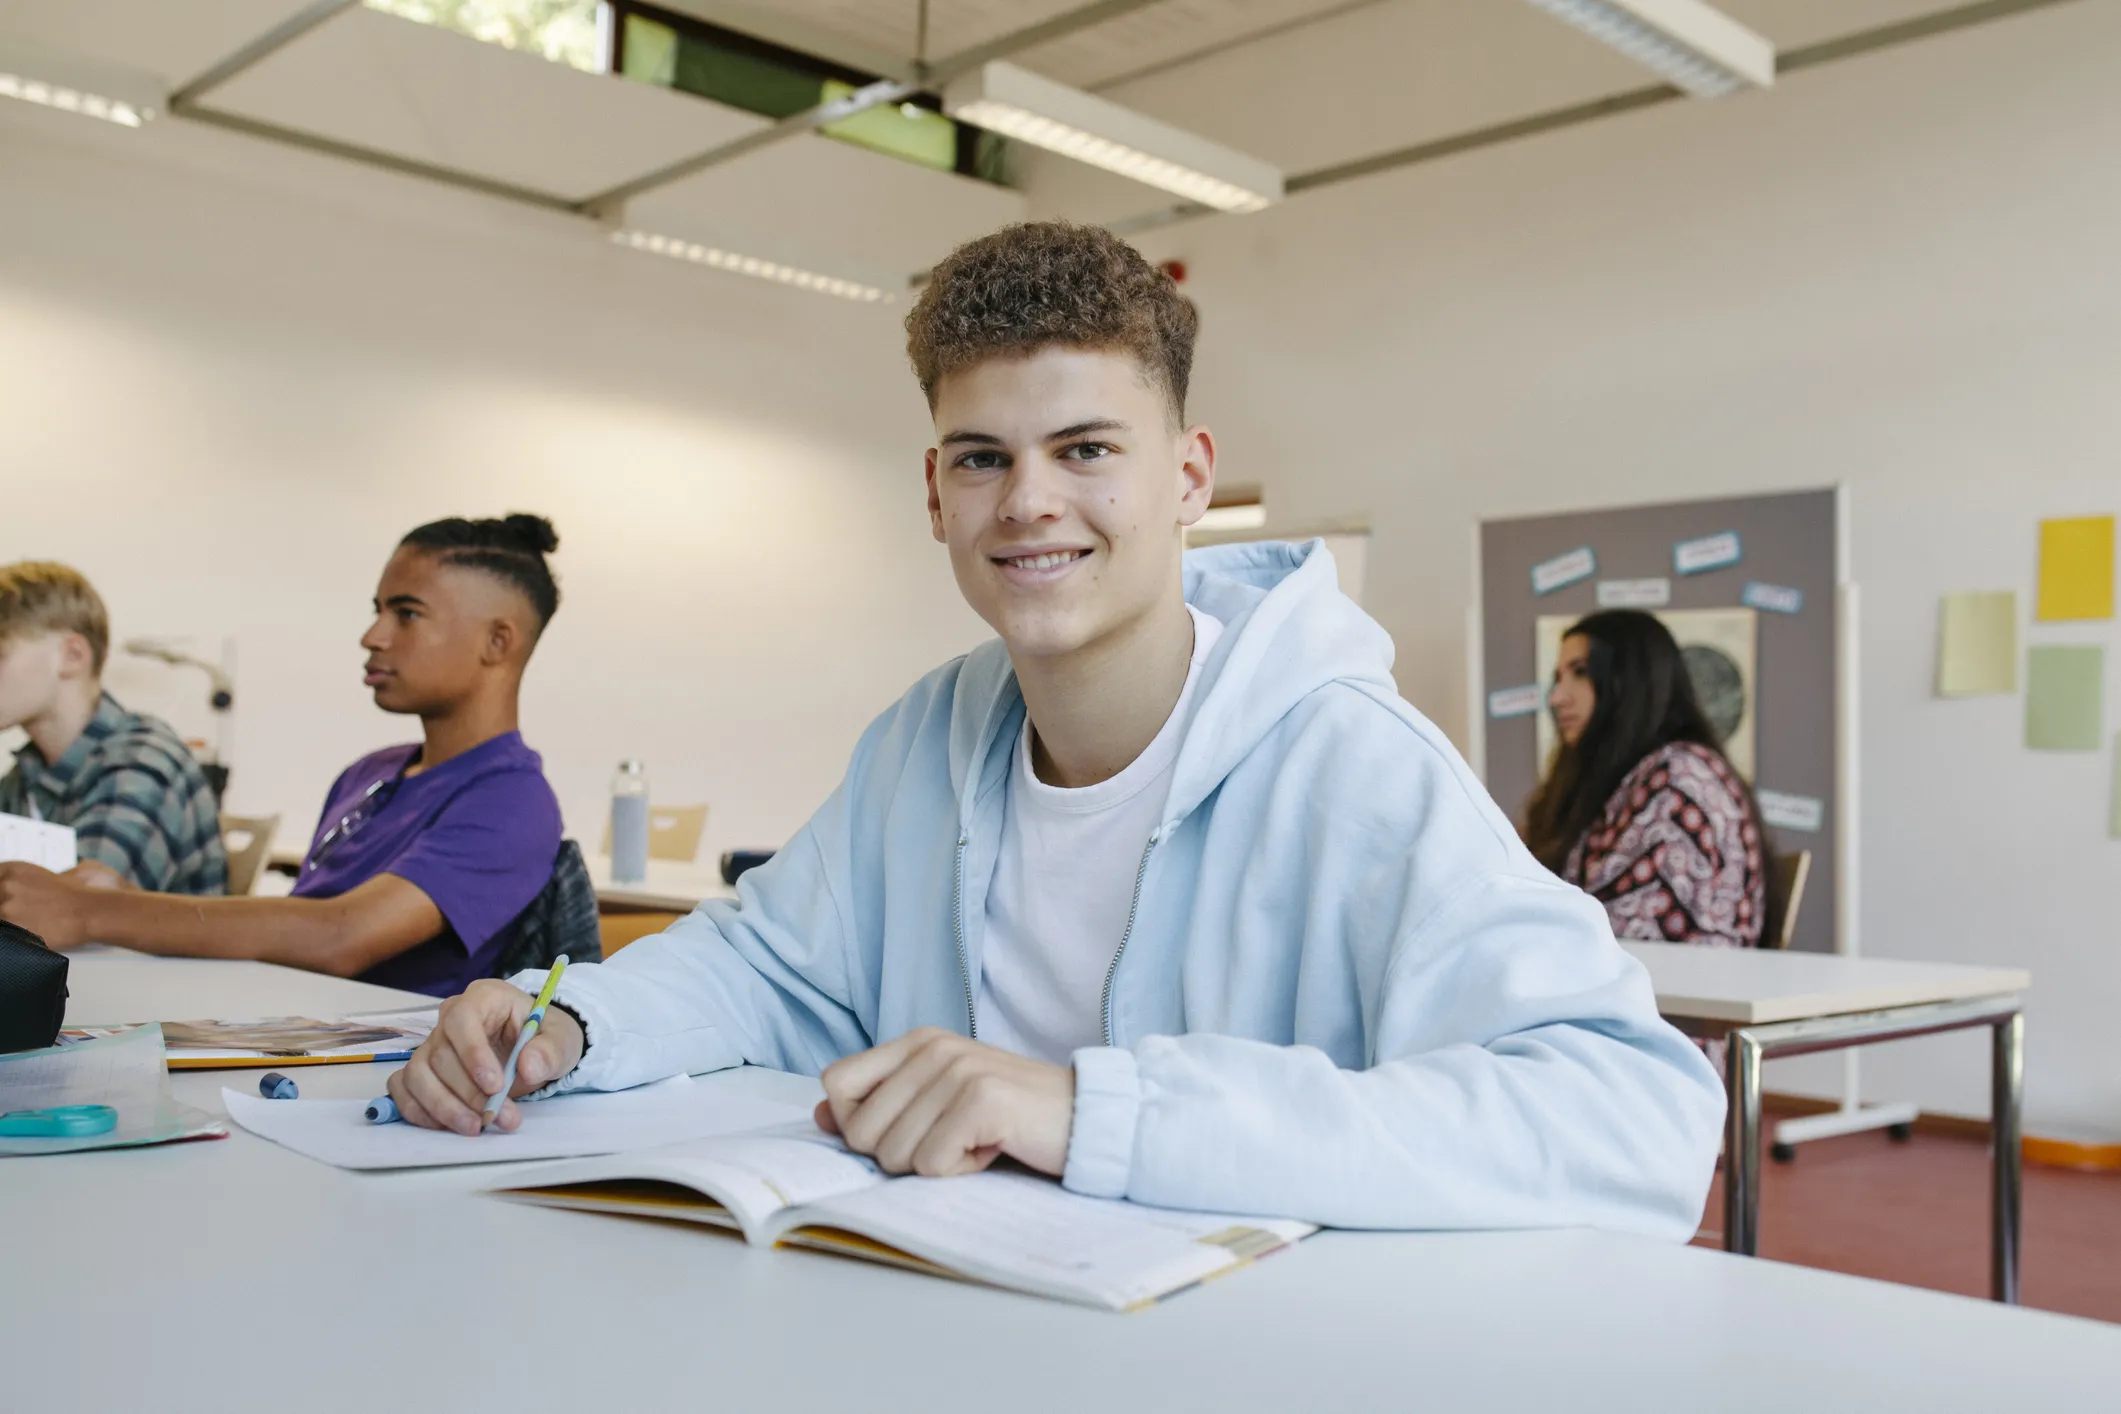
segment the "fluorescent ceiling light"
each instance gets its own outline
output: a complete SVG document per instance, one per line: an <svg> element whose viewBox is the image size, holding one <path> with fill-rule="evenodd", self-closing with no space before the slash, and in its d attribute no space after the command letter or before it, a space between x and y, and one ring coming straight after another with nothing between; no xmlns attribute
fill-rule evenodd
<svg viewBox="0 0 2121 1414"><path fill-rule="evenodd" d="M1259 529L1267 524L1267 516L1262 503L1210 507L1190 529L1196 532L1220 532Z"/></svg>
<svg viewBox="0 0 2121 1414"><path fill-rule="evenodd" d="M1699 0L1529 0L1536 7L1559 18L1657 72L1679 88L1699 98L1721 97L1744 87L1770 87L1774 81L1776 56L1772 42Z"/></svg>
<svg viewBox="0 0 2121 1414"><path fill-rule="evenodd" d="M739 274L864 303L894 303L894 294L877 286L833 276L664 235L631 229L622 229L612 233L614 242L635 249Z"/></svg>
<svg viewBox="0 0 2121 1414"><path fill-rule="evenodd" d="M166 102L166 91L158 78L54 53L8 49L0 50L0 96L137 129L157 116Z"/></svg>
<svg viewBox="0 0 2121 1414"><path fill-rule="evenodd" d="M950 83L944 94L945 111L956 119L1113 172L1219 210L1237 212L1259 210L1283 198L1283 174L1273 165L1129 109L1003 62L990 62Z"/></svg>

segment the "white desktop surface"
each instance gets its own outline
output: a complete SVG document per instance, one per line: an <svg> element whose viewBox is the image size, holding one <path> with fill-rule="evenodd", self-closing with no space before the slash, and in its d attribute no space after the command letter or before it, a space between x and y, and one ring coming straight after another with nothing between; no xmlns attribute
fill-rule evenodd
<svg viewBox="0 0 2121 1414"><path fill-rule="evenodd" d="M811 1253L751 1249L716 1232L513 1205L472 1191L535 1166L359 1175L319 1165L239 1130L224 1141L0 1162L0 1210L9 1216L0 1305L0 1350L8 1407L298 1408L304 1411L730 1410L1299 1411L1359 1409L1636 1411L1688 1407L1734 1414L1833 1411L1985 1411L2053 1402L2098 1408L2121 1370L2121 1327L1605 1233L1322 1234L1292 1251L1134 1315L1115 1315ZM127 958L83 957L78 981L105 1016L316 1009L343 985L343 1010L375 1006L377 990L259 968L202 1009L198 972L161 982ZM297 1077L306 1096L364 1096L378 1091L386 1065L307 1067ZM221 1084L255 1084L257 1070L173 1075L180 1097L218 1112ZM793 1097L812 1081L742 1070L714 1082Z"/></svg>
<svg viewBox="0 0 2121 1414"><path fill-rule="evenodd" d="M644 910L690 912L707 898L735 898L736 890L721 880L715 865L663 860L649 860L645 880L637 883L615 883L611 878L609 857L602 855L584 855L599 901Z"/></svg>
<svg viewBox="0 0 2121 1414"><path fill-rule="evenodd" d="M2022 970L1770 950L1624 941L1623 947L1648 968L1661 1015L1750 1025L2010 994L2030 987L2031 975Z"/></svg>

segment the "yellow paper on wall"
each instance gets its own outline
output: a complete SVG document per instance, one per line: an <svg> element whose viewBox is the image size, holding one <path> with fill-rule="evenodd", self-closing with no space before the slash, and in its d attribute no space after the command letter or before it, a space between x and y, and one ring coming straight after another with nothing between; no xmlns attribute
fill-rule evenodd
<svg viewBox="0 0 2121 1414"><path fill-rule="evenodd" d="M2017 690L2018 634L2016 591L1950 593L1942 601L1936 692L1941 698L2013 693Z"/></svg>
<svg viewBox="0 0 2121 1414"><path fill-rule="evenodd" d="M2115 519L2114 515L2042 520L2037 618L2042 621L2069 621L2113 618L2115 600Z"/></svg>

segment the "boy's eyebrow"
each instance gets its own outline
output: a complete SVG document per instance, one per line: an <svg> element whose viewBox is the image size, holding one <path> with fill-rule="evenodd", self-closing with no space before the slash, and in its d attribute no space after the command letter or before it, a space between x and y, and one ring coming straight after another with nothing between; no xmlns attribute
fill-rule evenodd
<svg viewBox="0 0 2121 1414"><path fill-rule="evenodd" d="M1073 424L1046 434L1042 440L1049 442L1085 435L1090 433L1111 431L1126 432L1132 430L1128 424L1114 419L1094 419ZM969 431L953 431L941 439L940 446L962 444L996 446L1004 445L1002 439L991 434Z"/></svg>
<svg viewBox="0 0 2121 1414"><path fill-rule="evenodd" d="M408 594L397 594L381 602L377 607L426 607L425 601L414 595Z"/></svg>

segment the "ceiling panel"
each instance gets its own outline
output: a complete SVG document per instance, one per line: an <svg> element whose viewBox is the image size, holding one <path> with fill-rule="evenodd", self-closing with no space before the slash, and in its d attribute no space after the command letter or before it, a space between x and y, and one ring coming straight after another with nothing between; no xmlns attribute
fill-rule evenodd
<svg viewBox="0 0 2121 1414"><path fill-rule="evenodd" d="M0 42L15 42L94 59L159 75L169 87L177 87L309 5L310 0L127 0L0 0Z"/></svg>
<svg viewBox="0 0 2121 1414"><path fill-rule="evenodd" d="M627 225L833 274L898 288L911 273L928 268L959 243L1025 216L1025 198L1016 191L874 154L828 138L807 136L775 144L630 202Z"/></svg>
<svg viewBox="0 0 2121 1414"><path fill-rule="evenodd" d="M689 95L578 70L375 11L355 9L209 95L207 107L574 199L592 195L634 176L764 127L766 120Z"/></svg>

